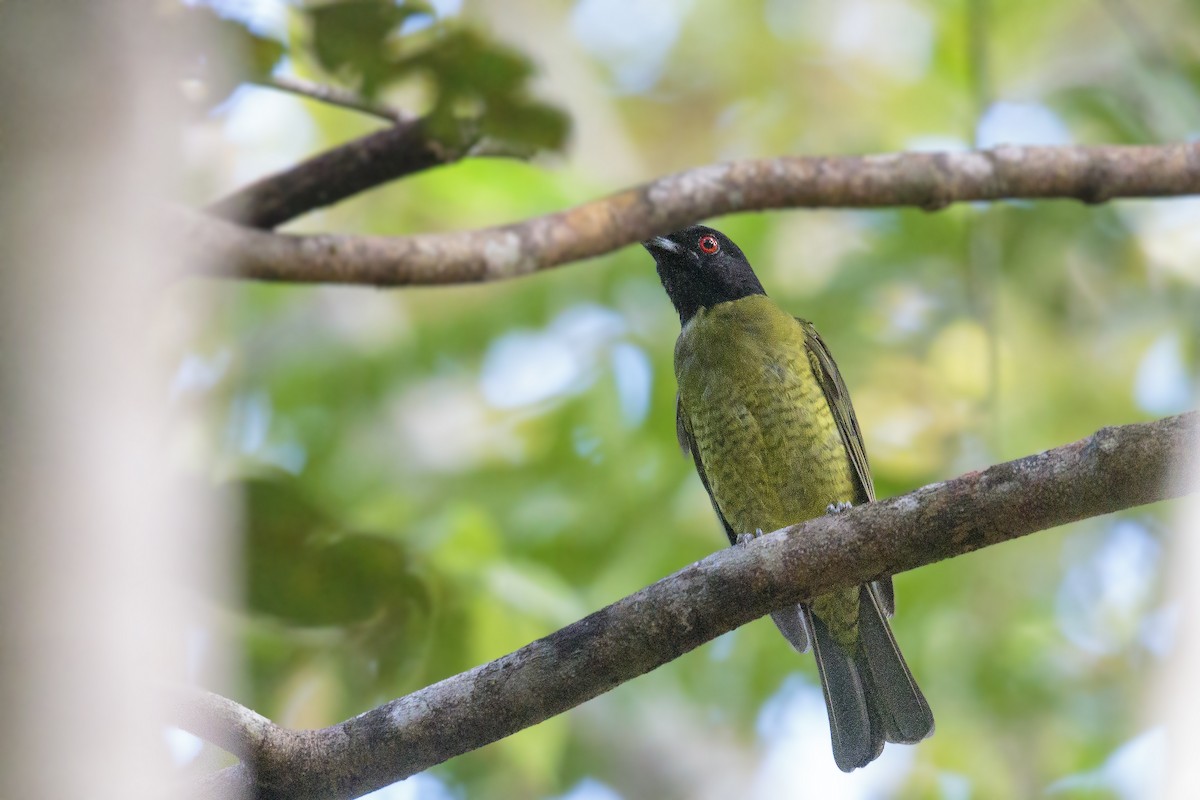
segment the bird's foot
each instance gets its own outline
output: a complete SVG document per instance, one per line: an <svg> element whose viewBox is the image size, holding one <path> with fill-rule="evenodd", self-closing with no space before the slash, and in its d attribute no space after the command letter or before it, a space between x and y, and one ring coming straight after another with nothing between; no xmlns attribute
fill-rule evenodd
<svg viewBox="0 0 1200 800"><path fill-rule="evenodd" d="M743 533L738 535L735 542L735 546L744 546L755 539L762 536L763 532L761 528L757 528L754 534Z"/></svg>
<svg viewBox="0 0 1200 800"><path fill-rule="evenodd" d="M849 502L841 501L835 503L831 503L827 508L825 512L829 515L834 515L842 513L853 508L853 504Z"/></svg>

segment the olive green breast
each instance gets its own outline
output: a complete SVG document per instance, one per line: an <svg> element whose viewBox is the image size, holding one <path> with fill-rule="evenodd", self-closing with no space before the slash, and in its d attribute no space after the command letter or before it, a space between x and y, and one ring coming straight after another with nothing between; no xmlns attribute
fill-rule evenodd
<svg viewBox="0 0 1200 800"><path fill-rule="evenodd" d="M676 345L675 362L681 412L702 463L715 504L735 534L769 531L824 514L831 503L854 500L856 484L842 438L810 361L801 325L766 296L756 295L702 309L682 331Z"/></svg>

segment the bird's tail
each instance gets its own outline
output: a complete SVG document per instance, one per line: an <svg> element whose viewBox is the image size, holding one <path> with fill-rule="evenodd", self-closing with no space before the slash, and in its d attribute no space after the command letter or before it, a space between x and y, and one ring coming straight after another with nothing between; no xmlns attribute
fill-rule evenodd
<svg viewBox="0 0 1200 800"><path fill-rule="evenodd" d="M860 589L858 645L852 653L834 640L824 622L812 614L807 604L802 608L811 639L828 711L834 757L839 768L847 772L870 763L882 752L884 742L915 743L933 734L934 722L930 708L907 666L887 623L879 597L873 587L864 584Z"/></svg>

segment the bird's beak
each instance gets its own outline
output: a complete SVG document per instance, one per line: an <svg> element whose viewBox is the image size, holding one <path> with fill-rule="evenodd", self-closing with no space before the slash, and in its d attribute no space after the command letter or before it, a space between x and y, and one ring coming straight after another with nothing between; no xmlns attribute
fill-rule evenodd
<svg viewBox="0 0 1200 800"><path fill-rule="evenodd" d="M652 255L656 252L660 252L679 253L682 249L680 245L664 236L656 236L642 242L642 246L649 251Z"/></svg>

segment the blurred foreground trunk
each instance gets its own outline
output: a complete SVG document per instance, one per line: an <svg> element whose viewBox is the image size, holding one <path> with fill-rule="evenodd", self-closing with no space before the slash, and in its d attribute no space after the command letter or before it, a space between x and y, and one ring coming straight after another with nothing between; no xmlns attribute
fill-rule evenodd
<svg viewBox="0 0 1200 800"><path fill-rule="evenodd" d="M1165 722L1167 735L1166 800L1193 800L1200 795L1200 728L1196 725L1200 716L1200 690L1197 686L1197 678L1200 674L1200 524L1200 473L1192 476L1197 492L1182 500L1177 511L1174 536L1170 544L1172 555L1167 572L1168 590L1179 611L1174 649L1165 667L1149 690L1152 720Z"/></svg>
<svg viewBox="0 0 1200 800"><path fill-rule="evenodd" d="M181 257L156 236L153 208L169 196L179 173L173 148L181 124L165 59L170 45L152 28L151 3L0 1L0 382L0 709L0 798L160 798L172 795L163 716L156 700L162 683L183 678L185 637L199 628L183 592L216 572L206 568L203 553L222 554L212 504L182 481L167 459L170 341L155 331L155 297Z"/></svg>

